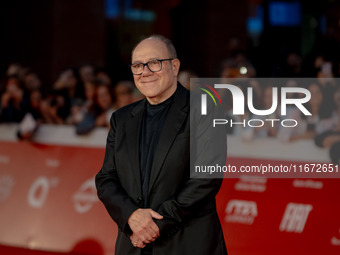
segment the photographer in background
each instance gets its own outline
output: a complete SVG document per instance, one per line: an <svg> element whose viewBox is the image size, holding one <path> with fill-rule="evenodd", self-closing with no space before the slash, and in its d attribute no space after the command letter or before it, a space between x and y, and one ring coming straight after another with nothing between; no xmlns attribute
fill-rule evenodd
<svg viewBox="0 0 340 255"><path fill-rule="evenodd" d="M0 122L15 123L20 122L23 118L25 114L25 109L24 92L21 86L19 78L15 76L9 76L5 84L4 88L3 93L1 93L0 116Z"/></svg>

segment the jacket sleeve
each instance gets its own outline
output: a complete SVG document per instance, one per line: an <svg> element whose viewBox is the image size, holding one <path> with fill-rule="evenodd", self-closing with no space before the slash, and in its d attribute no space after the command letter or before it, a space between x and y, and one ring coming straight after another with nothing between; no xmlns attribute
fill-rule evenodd
<svg viewBox="0 0 340 255"><path fill-rule="evenodd" d="M201 210L200 206L204 206L209 201L215 203L215 197L222 183L222 179L189 179L186 184L184 188L179 192L177 196L164 202L157 211L165 217L161 220L155 220L160 230L160 236L163 240L175 234L178 230L182 228L186 221L191 218L206 213L213 211L216 208L204 208L204 211Z"/></svg>
<svg viewBox="0 0 340 255"><path fill-rule="evenodd" d="M218 165L222 167L226 165L227 153L227 130L225 125L217 125L213 128L213 119L221 119L225 115L219 110L211 109L210 115L204 116L197 115L198 119L192 118L190 119L196 123L191 123L191 143L190 176L176 195L170 199L162 203L157 210L160 214L164 216L164 220L155 220L160 230L161 238L166 238L171 236L179 230L187 220L197 216L206 214L212 211L216 210L215 198L221 186L223 179L223 173L195 173L195 166L214 166Z"/></svg>
<svg viewBox="0 0 340 255"><path fill-rule="evenodd" d="M125 234L129 235L132 233L130 228L127 222L129 217L133 212L139 208L128 195L122 186L119 179L116 168L115 163L115 142L116 130L117 126L116 124L115 113L113 113L110 122L111 127L108 134L106 148L105 156L102 168L96 176L95 180L96 184L97 192L99 198L105 206L108 212L112 219L116 222L118 226Z"/></svg>

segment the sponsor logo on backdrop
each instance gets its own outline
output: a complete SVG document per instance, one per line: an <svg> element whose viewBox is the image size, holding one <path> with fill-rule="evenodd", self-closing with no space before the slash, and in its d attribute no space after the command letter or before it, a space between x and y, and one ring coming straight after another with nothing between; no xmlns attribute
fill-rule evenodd
<svg viewBox="0 0 340 255"><path fill-rule="evenodd" d="M240 200L230 200L226 207L225 212L226 212L225 221L228 222L232 222L251 225L254 221L255 217L258 215L257 206L256 202L252 201Z"/></svg>
<svg viewBox="0 0 340 255"><path fill-rule="evenodd" d="M94 203L98 202L99 200L97 196L97 192L96 190L94 177L84 182L79 189L74 195L72 198L74 203L74 207L77 212L81 214L87 212L93 207Z"/></svg>
<svg viewBox="0 0 340 255"><path fill-rule="evenodd" d="M33 182L28 192L28 197L27 195L28 203L29 205L34 208L42 208L48 196L50 189L53 188L57 187L59 183L59 178L55 177L49 178L45 176L40 176Z"/></svg>
<svg viewBox="0 0 340 255"><path fill-rule="evenodd" d="M0 155L0 163L3 164L8 164L10 162L10 158L8 156L4 155Z"/></svg>
<svg viewBox="0 0 340 255"><path fill-rule="evenodd" d="M234 185L235 190L239 191L258 192L264 192L266 189L267 178L257 177L250 177L244 176L239 179L239 181Z"/></svg>
<svg viewBox="0 0 340 255"><path fill-rule="evenodd" d="M309 214L312 210L313 206L309 204L305 204L289 203L286 207L279 229L280 231L285 232L302 233L305 227Z"/></svg>
<svg viewBox="0 0 340 255"><path fill-rule="evenodd" d="M305 180L295 179L293 182L293 187L297 188L301 188L318 189L322 189L323 187L323 182L319 181L309 180Z"/></svg>
<svg viewBox="0 0 340 255"><path fill-rule="evenodd" d="M337 237L333 236L331 239L331 244L334 246L340 246L340 227L338 233L339 231L339 237Z"/></svg>
<svg viewBox="0 0 340 255"><path fill-rule="evenodd" d="M14 180L12 176L8 175L3 175L1 176L0 177L0 202L2 202L4 201L11 195L12 189L14 185Z"/></svg>
<svg viewBox="0 0 340 255"><path fill-rule="evenodd" d="M45 165L48 167L57 168L60 166L60 161L55 159L46 159L45 161Z"/></svg>

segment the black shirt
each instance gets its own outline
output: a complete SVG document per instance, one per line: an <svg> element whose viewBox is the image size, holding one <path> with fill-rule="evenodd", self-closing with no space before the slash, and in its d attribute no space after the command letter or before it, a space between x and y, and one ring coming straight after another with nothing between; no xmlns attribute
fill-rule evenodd
<svg viewBox="0 0 340 255"><path fill-rule="evenodd" d="M161 103L156 105L151 105L148 101L146 104L146 108L144 114L142 125L140 140L140 162L141 172L142 192L144 204L145 208L149 207L148 191L151 172L154 156L161 132L163 128L167 114L173 99L173 95L170 98Z"/></svg>

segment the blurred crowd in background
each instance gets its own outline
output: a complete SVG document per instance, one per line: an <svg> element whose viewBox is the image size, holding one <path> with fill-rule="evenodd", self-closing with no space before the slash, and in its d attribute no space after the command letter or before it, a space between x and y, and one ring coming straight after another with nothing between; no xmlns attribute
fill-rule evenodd
<svg viewBox="0 0 340 255"><path fill-rule="evenodd" d="M90 64L85 64L79 67L67 68L61 71L56 81L50 86L45 86L41 81L37 73L29 68L18 63L11 63L1 81L0 98L0 123L19 123L18 137L23 138L30 138L40 124L74 125L77 135L87 134L96 127L108 127L111 114L119 108L143 98L135 86L132 80L122 80L114 84L109 74L103 69L99 69ZM309 64L309 77L313 78L310 83L300 84L299 78L303 77L302 72L302 61L296 53L290 53L280 70L285 70L285 84L279 86L298 87L306 87L311 93L311 100L304 106L313 114L307 117L297 108L288 109L286 119L297 119L298 125L293 128L283 128L270 122L265 121L263 126L255 128L243 127L239 125L229 128L229 134L241 136L245 142L249 142L258 137L276 137L283 142L291 142L303 139L314 139L317 146L331 148L331 156L334 162L338 162L340 147L340 103L339 64L321 54L315 56ZM247 82L238 84L246 96L247 87L252 87L254 92L253 101L255 109L271 109L274 84L261 84L256 79L256 69L248 58L241 52L236 51L234 55L220 64L220 78L248 78ZM193 71L187 69L180 71L178 79L185 87L190 88L190 78L200 77ZM252 115L246 106L245 116L234 116L230 114L230 118L238 122L258 117ZM232 99L231 94L226 94L224 99L226 112L232 112ZM270 116L266 116L267 119L283 119L277 106L277 111ZM302 95L290 95L291 99Z"/></svg>
<svg viewBox="0 0 340 255"><path fill-rule="evenodd" d="M120 81L116 84L112 84L110 76L103 70L96 69L93 65L89 64L82 65L78 68L67 68L60 72L59 76L52 86L47 87L43 85L38 75L28 67L25 67L18 63L9 64L6 74L1 84L1 92L0 121L10 123L29 123L33 122L37 124L43 123L48 124L75 125L77 134L86 134L96 127L108 127L111 114L119 108L142 98L132 81L124 80Z"/></svg>

